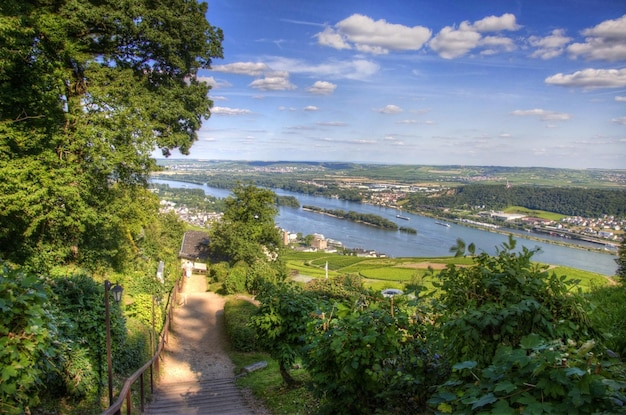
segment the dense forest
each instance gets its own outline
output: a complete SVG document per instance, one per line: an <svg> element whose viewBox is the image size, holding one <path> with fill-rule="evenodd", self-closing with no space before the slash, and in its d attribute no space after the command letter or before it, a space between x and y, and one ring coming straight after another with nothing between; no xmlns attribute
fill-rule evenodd
<svg viewBox="0 0 626 415"><path fill-rule="evenodd" d="M475 184L456 187L434 195L416 193L409 195L409 202L405 207L412 209L424 206L430 206L469 209L473 208L484 209L503 209L509 206L520 206L530 209L541 210L563 214L569 216L600 217L604 215L610 215L621 216L626 215L626 190L594 189L529 187L511 187L496 185L481 185Z"/></svg>

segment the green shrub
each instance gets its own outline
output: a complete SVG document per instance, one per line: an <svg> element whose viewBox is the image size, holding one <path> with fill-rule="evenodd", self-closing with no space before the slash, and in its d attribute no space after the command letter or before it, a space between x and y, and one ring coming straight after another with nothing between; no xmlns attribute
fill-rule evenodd
<svg viewBox="0 0 626 415"><path fill-rule="evenodd" d="M127 376L133 373L149 360L154 352L151 351L150 334L151 328L147 326L144 322L137 319L130 318L126 321L127 335L124 343L115 354L115 361L114 365L117 372Z"/></svg>
<svg viewBox="0 0 626 415"><path fill-rule="evenodd" d="M219 262L211 265L209 270L209 274L213 281L218 282L224 282L228 275L229 271L229 266L228 262Z"/></svg>
<svg viewBox="0 0 626 415"><path fill-rule="evenodd" d="M443 336L447 348L446 356L453 362L470 360L478 362L480 367L490 363L500 345L518 346L522 338L532 333L537 334L548 340L560 338L578 340L591 338L594 334L586 310L586 300L580 295L569 291L577 282L549 272L530 261L534 252L524 247L521 252L515 252L515 242L512 238L494 257L484 253L474 258L475 264L469 267L461 268L450 266L438 274L439 280L432 283L441 290L440 301L446 310L441 319Z"/></svg>
<svg viewBox="0 0 626 415"><path fill-rule="evenodd" d="M56 339L56 328L53 324L51 315L49 311L51 292L40 280L37 276L9 269L2 264L0 270L0 413L13 414L23 414L30 407L39 403L39 391L44 385L45 372L55 369L49 366L57 354L54 343Z"/></svg>
<svg viewBox="0 0 626 415"><path fill-rule="evenodd" d="M620 354L622 356L626 356L626 282L619 285L600 287L593 289L588 296L589 300L593 306L589 313L593 326L602 333L604 345L609 349Z"/></svg>
<svg viewBox="0 0 626 415"><path fill-rule="evenodd" d="M71 396L77 398L87 397L96 395L98 390L98 375L89 356L89 350L83 347L75 346L64 361L63 372L63 382L67 393Z"/></svg>
<svg viewBox="0 0 626 415"><path fill-rule="evenodd" d="M611 379L615 374L611 372L614 366L619 365L618 361L600 360L601 351L596 349L595 342L589 341L579 345L575 342L547 341L536 335L530 335L521 340L519 347L499 346L492 363L482 370L475 361L461 362L453 367L455 374L449 381L440 387L430 402L442 414L467 414L474 413L499 415L510 414L621 414L626 404L626 382Z"/></svg>
<svg viewBox="0 0 626 415"><path fill-rule="evenodd" d="M232 295L230 294L241 293L246 292L246 285L248 269L248 265L242 261L238 261L230 270L224 282L224 288L227 294Z"/></svg>
<svg viewBox="0 0 626 415"><path fill-rule="evenodd" d="M255 328L250 325L251 317L257 313L257 307L253 304L246 300L240 299L230 299L226 301L224 308L224 315L226 331L233 349L240 352L249 352L258 351Z"/></svg>

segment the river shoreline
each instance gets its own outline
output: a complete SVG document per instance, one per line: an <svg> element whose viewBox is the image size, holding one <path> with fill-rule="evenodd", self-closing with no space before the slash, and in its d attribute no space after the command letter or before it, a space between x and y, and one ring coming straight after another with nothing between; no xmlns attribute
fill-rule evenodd
<svg viewBox="0 0 626 415"><path fill-rule="evenodd" d="M457 225L504 235L512 234L521 238L563 247L579 249L581 250L615 256L617 255L617 245L614 245L615 250L606 250L606 245L611 245L608 241L605 246L594 248L596 247L583 246L572 242L562 241L558 241L534 235L528 235L515 232L506 227L494 228L487 226L476 225L456 219L435 215L429 212L421 211L411 211L389 206L382 206L361 201L363 202L357 202L365 205L383 207L389 209L393 209L399 212L405 212L413 214L438 220L444 220ZM181 180L176 177L175 181L190 184L210 187L209 183L190 180ZM158 176L153 179L169 181L172 177L160 178ZM305 193L292 192L294 193L308 196L312 196ZM588 241L591 244L596 242Z"/></svg>

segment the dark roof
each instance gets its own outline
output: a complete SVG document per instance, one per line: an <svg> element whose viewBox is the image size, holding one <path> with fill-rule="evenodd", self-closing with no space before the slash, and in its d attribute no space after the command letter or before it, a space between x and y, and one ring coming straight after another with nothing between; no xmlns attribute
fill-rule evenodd
<svg viewBox="0 0 626 415"><path fill-rule="evenodd" d="M191 260L206 260L209 255L208 249L209 245L209 237L206 232L198 231L187 231L184 235L179 255L179 257Z"/></svg>

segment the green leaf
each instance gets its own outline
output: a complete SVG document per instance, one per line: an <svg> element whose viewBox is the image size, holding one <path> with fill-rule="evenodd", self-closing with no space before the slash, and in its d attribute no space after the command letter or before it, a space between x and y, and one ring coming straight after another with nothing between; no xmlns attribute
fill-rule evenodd
<svg viewBox="0 0 626 415"><path fill-rule="evenodd" d="M458 363L454 365L453 366L454 371L455 370L472 369L477 366L477 362L475 361L466 361Z"/></svg>
<svg viewBox="0 0 626 415"><path fill-rule="evenodd" d="M472 408L472 410L479 408L497 401L498 400L494 395L493 393L489 393L485 395L484 395L473 403Z"/></svg>

